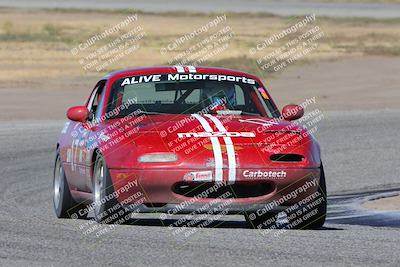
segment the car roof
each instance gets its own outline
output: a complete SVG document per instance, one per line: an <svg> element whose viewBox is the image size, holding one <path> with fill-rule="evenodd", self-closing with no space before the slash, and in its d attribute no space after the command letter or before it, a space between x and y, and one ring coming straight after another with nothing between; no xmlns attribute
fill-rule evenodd
<svg viewBox="0 0 400 267"><path fill-rule="evenodd" d="M117 78L129 76L142 75L154 74L165 73L194 73L220 74L229 75L242 76L258 80L258 77L255 76L248 73L233 69L213 67L197 66L153 66L155 67L132 68L119 70L111 72L104 76L103 79Z"/></svg>

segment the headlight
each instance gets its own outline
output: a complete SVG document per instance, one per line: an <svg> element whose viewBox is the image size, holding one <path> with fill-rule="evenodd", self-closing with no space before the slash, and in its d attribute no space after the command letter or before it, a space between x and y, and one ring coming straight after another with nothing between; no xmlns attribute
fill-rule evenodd
<svg viewBox="0 0 400 267"><path fill-rule="evenodd" d="M148 153L150 154L145 154L139 157L138 160L139 162L144 163L150 163L161 162L159 163L166 162L173 162L177 161L178 158L177 158L176 154L172 153Z"/></svg>

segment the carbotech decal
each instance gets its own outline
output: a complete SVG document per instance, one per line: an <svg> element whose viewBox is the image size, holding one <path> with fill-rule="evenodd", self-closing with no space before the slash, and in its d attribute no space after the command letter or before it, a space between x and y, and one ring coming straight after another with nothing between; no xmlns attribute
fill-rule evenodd
<svg viewBox="0 0 400 267"><path fill-rule="evenodd" d="M269 178L282 179L286 177L287 175L287 174L284 170L278 171L274 171L256 170L244 170L242 174L244 178L253 178L251 179L258 178Z"/></svg>

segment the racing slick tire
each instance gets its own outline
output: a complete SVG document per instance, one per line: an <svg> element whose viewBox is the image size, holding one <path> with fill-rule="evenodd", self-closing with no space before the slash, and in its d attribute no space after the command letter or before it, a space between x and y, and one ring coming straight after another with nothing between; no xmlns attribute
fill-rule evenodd
<svg viewBox="0 0 400 267"><path fill-rule="evenodd" d="M110 172L107 166L104 158L101 154L97 152L97 154L94 166L93 177L93 186L94 216L95 220L99 223L106 224L111 224L116 223L121 224L125 222L127 217L129 214L122 205L118 202L114 189L111 178Z"/></svg>
<svg viewBox="0 0 400 267"><path fill-rule="evenodd" d="M86 218L87 214L85 212L81 212L86 208L86 205L78 203L72 198L71 194L66 177L62 164L60 156L59 151L57 150L55 162L54 166L53 179L53 202L55 213L58 218L70 218L75 219L82 218L80 219Z"/></svg>
<svg viewBox="0 0 400 267"><path fill-rule="evenodd" d="M316 210L316 214L303 221L294 227L292 229L316 229L321 228L324 224L326 218L327 204L325 175L322 163L321 166L320 179L318 193L318 199L321 199L319 204L311 210ZM249 213L245 212L245 218L248 224L251 228L258 229L270 229L289 228L291 222L287 221L287 225L277 225L277 220L279 219L279 215L276 213L269 213L261 215L261 216L255 213Z"/></svg>
<svg viewBox="0 0 400 267"><path fill-rule="evenodd" d="M326 184L324 171L322 163L321 162L321 166L319 188L318 193L319 191L319 198L321 198L322 199L319 205L316 207L317 211L316 215L311 217L310 219L304 222L302 229L316 229L321 228L324 224L326 219L327 205L327 201Z"/></svg>

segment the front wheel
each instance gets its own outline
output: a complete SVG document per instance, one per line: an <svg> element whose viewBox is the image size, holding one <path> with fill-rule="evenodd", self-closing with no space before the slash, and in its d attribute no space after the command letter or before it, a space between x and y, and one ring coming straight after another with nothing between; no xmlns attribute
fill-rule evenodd
<svg viewBox="0 0 400 267"><path fill-rule="evenodd" d="M327 203L326 184L324 171L323 166L321 163L320 174L320 179L318 191L318 197L314 200L317 205L311 209L307 211L308 215L304 214L302 216L303 218L308 217L304 220L300 220L300 223L296 224L296 219L299 218L295 216L292 221L286 220L280 220L279 213L269 213L258 215L257 212L249 213L245 213L245 218L248 224L251 228L266 229L271 229L282 228L290 227L290 229L316 229L321 228L324 224L326 219ZM286 216L292 217L291 214L286 214Z"/></svg>
<svg viewBox="0 0 400 267"><path fill-rule="evenodd" d="M94 212L94 217L97 222L106 224L113 223L124 223L127 219L128 213L122 205L118 201L114 189L111 178L110 172L106 165L106 163L103 156L99 153L96 157L93 174L93 190Z"/></svg>
<svg viewBox="0 0 400 267"><path fill-rule="evenodd" d="M319 191L319 198L320 202L316 208L316 212L317 211L315 216L310 217L310 219L304 223L304 229L316 229L321 228L324 224L326 219L327 205L327 199L326 184L324 171L322 163L321 162L320 175L320 179L318 193Z"/></svg>
<svg viewBox="0 0 400 267"><path fill-rule="evenodd" d="M84 210L86 206L78 203L72 198L70 190L67 182L66 177L61 161L60 155L58 149L57 151L54 168L53 177L53 204L56 215L59 218L71 218L75 219L80 218L85 218L87 214Z"/></svg>

